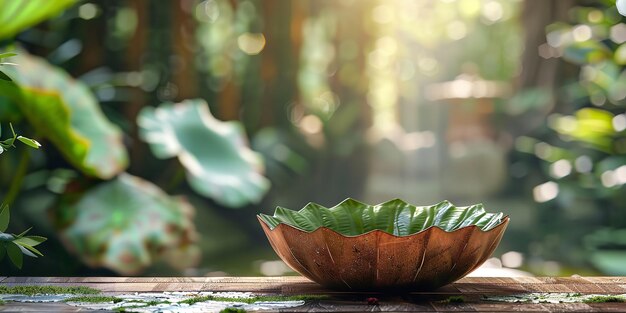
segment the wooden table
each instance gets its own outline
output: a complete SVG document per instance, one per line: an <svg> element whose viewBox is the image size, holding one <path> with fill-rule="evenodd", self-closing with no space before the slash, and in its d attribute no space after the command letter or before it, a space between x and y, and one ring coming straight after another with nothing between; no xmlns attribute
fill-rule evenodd
<svg viewBox="0 0 626 313"><path fill-rule="evenodd" d="M159 277L137 278L102 277L0 277L0 285L45 285L68 286L90 286L111 295L133 292L193 291L244 291L262 294L301 295L321 294L331 296L326 300L317 300L309 302L302 306L284 310L291 312L331 312L393 311L430 312L467 311L491 312L514 311L565 312L585 311L606 312L626 312L626 303L512 303L484 300L484 296L543 293L620 294L626 294L626 277L539 277L487 278L467 277L457 282L434 291L424 292L409 292L402 294L359 293L328 290L302 277ZM10 302L0 307L0 311L37 310L74 311L78 310L63 304L27 304ZM458 303L444 303L451 296L463 296L465 301ZM376 298L377 304L368 303L367 298Z"/></svg>

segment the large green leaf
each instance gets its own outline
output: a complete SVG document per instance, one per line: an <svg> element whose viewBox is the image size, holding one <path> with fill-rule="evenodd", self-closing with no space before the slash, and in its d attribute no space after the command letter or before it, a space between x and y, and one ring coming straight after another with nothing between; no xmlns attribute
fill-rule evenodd
<svg viewBox="0 0 626 313"><path fill-rule="evenodd" d="M300 212L278 207L273 216L259 214L260 218L272 229L281 223L287 224L309 232L321 227L326 227L348 236L353 236L366 233L373 230L381 230L399 236L407 236L435 226L449 232L466 226L475 225L484 231L491 229L500 224L504 219L503 213L486 213L482 204L478 204L465 207L457 207L446 201L434 205L418 207L397 199L376 205L369 205L350 198L329 209L318 204L308 203Z"/></svg>
<svg viewBox="0 0 626 313"><path fill-rule="evenodd" d="M75 202L60 205L56 211L60 227L60 235L65 245L89 265L106 267L125 275L135 274L152 263L155 258L165 254L182 251L186 254L176 262L187 264L197 258L197 250L193 244L196 234L192 221L193 209L186 201L170 197L153 184L136 177L124 173L110 181L104 182L89 190Z"/></svg>
<svg viewBox="0 0 626 313"><path fill-rule="evenodd" d="M4 91L0 97L0 102L6 101L17 107L28 121L37 134L50 140L70 163L86 174L101 178L108 179L123 171L128 163L126 150L122 142L122 134L118 127L111 123L103 114L96 99L84 84L75 80L62 70L51 65L43 59L32 56L22 51L12 59L20 66L5 67L7 71L20 87L16 90L9 82L0 81L0 90Z"/></svg>
<svg viewBox="0 0 626 313"><path fill-rule="evenodd" d="M63 10L77 1L75 0L0 0L0 40L9 38L14 36L21 31L58 14Z"/></svg>
<svg viewBox="0 0 626 313"><path fill-rule="evenodd" d="M177 157L186 170L189 183L196 192L212 198L218 203L231 207L240 207L250 203L258 203L269 188L269 182L262 174L262 159L257 153L249 149L243 128L239 122L222 122L212 116L206 102L199 99L187 100L177 104L166 103L156 108L146 107L140 113L138 119L141 139L149 143L155 157L162 158Z"/></svg>

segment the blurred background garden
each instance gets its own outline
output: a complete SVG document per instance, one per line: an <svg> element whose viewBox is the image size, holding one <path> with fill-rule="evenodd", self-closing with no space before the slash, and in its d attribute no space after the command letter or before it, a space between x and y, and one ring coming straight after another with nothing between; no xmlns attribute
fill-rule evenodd
<svg viewBox="0 0 626 313"><path fill-rule="evenodd" d="M0 150L0 200L11 206L7 234L28 230L49 239L37 247L44 257L24 259L20 270L5 256L0 263L1 275L59 276L116 275L186 275L203 276L292 274L272 251L256 219L256 213L272 213L277 205L297 210L310 201L331 207L349 196L373 204L396 198L424 206L447 199L460 206L483 202L489 212L502 211L512 220L492 262L538 275L626 275L626 19L619 14L614 1L550 0L314 0L211 0L149 1L0 0L0 54L0 98L1 141L11 137L9 122L18 134L37 140L43 146L36 150L20 144Z"/></svg>

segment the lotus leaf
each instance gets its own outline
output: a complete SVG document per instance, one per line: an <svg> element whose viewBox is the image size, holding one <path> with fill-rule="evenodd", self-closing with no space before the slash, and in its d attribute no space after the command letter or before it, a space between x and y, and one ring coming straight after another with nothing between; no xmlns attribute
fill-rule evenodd
<svg viewBox="0 0 626 313"><path fill-rule="evenodd" d="M0 0L0 26L0 39L6 39L11 37L23 30L34 25L59 13L66 8L77 1L74 0Z"/></svg>
<svg viewBox="0 0 626 313"><path fill-rule="evenodd" d="M62 70L51 65L42 59L20 51L13 59L19 66L6 67L5 71L12 77L19 86L11 90L10 82L0 81L0 88L3 92L0 101L4 100L18 107L21 112L38 134L50 140L70 163L85 173L99 178L108 179L123 171L127 167L128 161L127 152L123 144L121 131L104 116L95 98L85 85L75 80Z"/></svg>
<svg viewBox="0 0 626 313"><path fill-rule="evenodd" d="M192 222L193 208L185 201L171 198L156 186L139 178L124 173L110 181L104 182L89 190L75 202L61 205L56 211L61 225L60 236L66 246L77 253L90 266L103 266L125 275L135 274L153 262L153 258L173 253L186 262L197 257L197 250L193 244L196 233Z"/></svg>
<svg viewBox="0 0 626 313"><path fill-rule="evenodd" d="M231 207L240 207L250 203L258 203L269 188L269 182L262 174L263 165L261 157L248 147L243 128L239 122L222 122L212 116L206 102L199 99L187 100L177 104L165 103L156 108L146 107L140 113L138 119L141 138L149 144L154 155L159 158L177 157L186 170L188 183L196 192L209 197L221 204Z"/></svg>
<svg viewBox="0 0 626 313"><path fill-rule="evenodd" d="M325 227L347 236L355 236L375 230L380 230L398 236L408 236L425 230L432 226L438 227L447 232L451 232L466 226L475 225L485 232L492 229L504 221L503 213L486 213L482 204L477 204L465 207L457 207L447 201L443 201L437 204L429 206L415 206L398 199L393 200L376 205L369 205L349 198L330 209L315 203L309 203L299 211L295 211L280 207L276 208L274 215L259 214L260 219L272 229L281 223L289 225L307 232L311 232L321 227Z"/></svg>

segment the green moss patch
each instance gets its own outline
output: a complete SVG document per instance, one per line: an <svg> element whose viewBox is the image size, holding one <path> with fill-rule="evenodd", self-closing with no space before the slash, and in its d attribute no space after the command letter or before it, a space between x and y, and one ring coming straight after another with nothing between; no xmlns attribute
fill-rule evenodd
<svg viewBox="0 0 626 313"><path fill-rule="evenodd" d="M99 294L102 292L93 288L82 286L70 286L66 287L56 286L35 285L15 286L0 286L0 294L20 294L27 295L56 294Z"/></svg>
<svg viewBox="0 0 626 313"><path fill-rule="evenodd" d="M73 297L65 299L64 301L67 302L73 302L94 303L118 303L124 301L123 299L117 297L111 296L76 296L78 297Z"/></svg>
<svg viewBox="0 0 626 313"><path fill-rule="evenodd" d="M292 301L305 301L326 299L330 297L323 295L305 295L283 296L255 296L246 298L221 297L208 295L206 296L202 296L194 297L184 300L178 303L183 303L191 305L200 302L211 301L234 302L240 302L250 304L257 302L269 302Z"/></svg>
<svg viewBox="0 0 626 313"><path fill-rule="evenodd" d="M211 296L197 296L179 302L179 303L192 305L199 302L203 302L211 300L215 297Z"/></svg>
<svg viewBox="0 0 626 313"><path fill-rule="evenodd" d="M220 311L219 313L246 313L246 310L239 308L234 308L228 307L230 308L226 308Z"/></svg>
<svg viewBox="0 0 626 313"><path fill-rule="evenodd" d="M465 303L466 301L465 297L461 296L451 296L446 299L441 301L443 303Z"/></svg>
<svg viewBox="0 0 626 313"><path fill-rule="evenodd" d="M147 307L144 305L136 305L132 306L118 307L113 310L116 312L133 312L132 309L142 308Z"/></svg>
<svg viewBox="0 0 626 313"><path fill-rule="evenodd" d="M152 306L160 304L168 304L171 302L167 301L163 301L154 300L150 301L147 301L145 302L146 306Z"/></svg>
<svg viewBox="0 0 626 313"><path fill-rule="evenodd" d="M137 303L136 305L132 305L114 308L115 312L132 312L133 309L143 308L153 306L160 304L168 304L171 302L167 301L162 301L154 300L150 301L133 300L133 301L128 303ZM121 302L124 299L120 299Z"/></svg>
<svg viewBox="0 0 626 313"><path fill-rule="evenodd" d="M617 302L619 303L626 302L626 298L619 296L594 296L583 300L584 303L608 303L613 302L613 303Z"/></svg>

